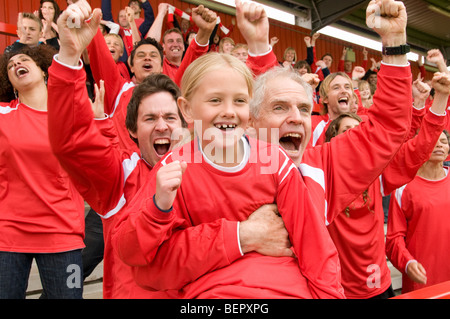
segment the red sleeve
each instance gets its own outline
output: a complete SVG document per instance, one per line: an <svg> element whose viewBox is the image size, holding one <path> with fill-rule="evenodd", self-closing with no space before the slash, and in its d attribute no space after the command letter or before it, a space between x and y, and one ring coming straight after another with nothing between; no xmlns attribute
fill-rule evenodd
<svg viewBox="0 0 450 319"><path fill-rule="evenodd" d="M353 92L357 95L358 101L358 110L361 110L359 109L364 108L361 97L360 92L358 88L357 88L353 90L355 91Z"/></svg>
<svg viewBox="0 0 450 319"><path fill-rule="evenodd" d="M412 107L412 117L410 130L408 134L407 139L411 139L412 138L416 135L418 130L420 127L427 108L425 107L418 109L414 107Z"/></svg>
<svg viewBox="0 0 450 319"><path fill-rule="evenodd" d="M89 56L91 69L95 82L99 83L100 80L104 80L105 88L105 95L104 99L105 109L105 113L109 114L113 113L116 98L125 82L125 79L122 77L117 65L111 55L102 34L99 30L87 48Z"/></svg>
<svg viewBox="0 0 450 319"><path fill-rule="evenodd" d="M156 174L163 162L167 161L168 157L166 157L157 163L132 199L128 203L123 209L123 212L111 232L112 244L113 248L124 263L130 266L145 266L151 262L154 258L158 248L165 240L169 239L175 229L184 229L190 225L182 218L178 217L176 207L167 212L162 211L154 204L154 196L156 192Z"/></svg>
<svg viewBox="0 0 450 319"><path fill-rule="evenodd" d="M127 67L124 62L118 61L117 64L119 71L122 76L127 82L131 81L130 74Z"/></svg>
<svg viewBox="0 0 450 319"><path fill-rule="evenodd" d="M345 60L339 60L338 65L338 72L344 72L345 66L344 68Z"/></svg>
<svg viewBox="0 0 450 319"><path fill-rule="evenodd" d="M253 56L249 55L246 63L247 65L254 74L254 76L258 76L258 75L262 74L273 67L277 66L279 65L276 57L272 49L271 51L265 55L261 56Z"/></svg>
<svg viewBox="0 0 450 319"><path fill-rule="evenodd" d="M361 66L365 69L363 70L367 70L367 68L368 60L363 60Z"/></svg>
<svg viewBox="0 0 450 319"><path fill-rule="evenodd" d="M134 268L134 277L136 282L141 286L147 289L154 290L180 289L207 273L229 265L242 256L238 246L237 229L237 222L221 219L211 223L205 223L184 229L180 229L174 232L172 236L159 247L157 252L154 257L148 265Z"/></svg>
<svg viewBox="0 0 450 319"><path fill-rule="evenodd" d="M84 69L76 70L70 69L55 61L49 69L48 92L48 126L51 146L61 164L68 173L80 193L96 212L101 214L109 211L115 206L122 193L123 178L120 155L107 138L102 135L94 122L92 109L86 90Z"/></svg>
<svg viewBox="0 0 450 319"><path fill-rule="evenodd" d="M128 213L122 214L123 218L118 221L112 232L112 245L121 260L130 266L144 266L151 262L157 252L159 246L172 235L173 230L179 227L187 227L183 220L178 218L173 210L168 212L163 212L155 205L153 197L155 189L154 174L148 178L148 183L144 184L140 189L126 209Z"/></svg>
<svg viewBox="0 0 450 319"><path fill-rule="evenodd" d="M155 191L156 173L163 164L161 163L172 160L169 154L164 160L159 162L152 170L152 176L141 188L127 208L130 214L123 214L124 220L119 222L113 236L113 245L122 261L133 267L134 276L137 284L150 290L156 290L179 289L203 275L214 270L228 265L241 256L239 246L237 221L229 221L222 219L194 226L182 216L188 216L182 189L178 190L173 206L172 211L165 213L160 211L153 202L153 195ZM158 232L163 233L162 237L157 239L154 234ZM152 221L159 221L159 226L151 224ZM154 245L155 240L159 244L156 250Z"/></svg>
<svg viewBox="0 0 450 319"><path fill-rule="evenodd" d="M396 268L404 274L406 274L406 266L409 260L413 260L414 258L407 249L405 239L407 234L408 224L405 214L400 205L402 198L402 192L403 188L396 190L391 196L388 218L387 232L386 237L386 255L393 265Z"/></svg>
<svg viewBox="0 0 450 319"><path fill-rule="evenodd" d="M423 120L418 134L412 139L408 140L402 145L397 153L382 174L383 186L383 196L389 194L397 188L410 182L415 177L418 170L429 158L444 127L445 121L445 116L439 116L434 114L430 111L428 111Z"/></svg>
<svg viewBox="0 0 450 319"><path fill-rule="evenodd" d="M208 45L204 46L202 46L198 45L198 44L194 38L194 41L189 45L181 64L180 65L175 76L174 82L179 86L180 86L182 77L185 71L189 65L199 57L207 53L208 51Z"/></svg>
<svg viewBox="0 0 450 319"><path fill-rule="evenodd" d="M313 167L322 168L324 176L324 186L326 205L327 220L330 224L337 214L341 212L378 178L402 144L410 127L412 98L412 79L410 67L398 67L382 64L381 69L378 75L377 89L373 99L374 103L369 109L368 118L357 127L333 138L331 142L320 146L307 149L301 162Z"/></svg>
<svg viewBox="0 0 450 319"><path fill-rule="evenodd" d="M317 47L313 46L313 64L311 65L315 65L316 61L317 62L316 52L316 48Z"/></svg>
<svg viewBox="0 0 450 319"><path fill-rule="evenodd" d="M295 252L297 256L300 269L302 273L308 280L308 286L314 298L345 298L343 289L341 283L340 264L337 251L330 237L322 218L316 209L301 175L293 162L285 154L286 158L280 157L280 163L288 162L283 165L279 173L279 187L276 201L292 243Z"/></svg>
<svg viewBox="0 0 450 319"><path fill-rule="evenodd" d="M119 141L116 129L110 117L103 119L96 119L94 122L100 132L104 137L108 138L112 146L116 148L119 148Z"/></svg>
<svg viewBox="0 0 450 319"><path fill-rule="evenodd" d="M124 44L124 48L127 53L128 57L129 56L133 48L133 44L132 35L130 34L131 30L132 29L128 29L126 30L122 27L120 27L119 35L121 36Z"/></svg>

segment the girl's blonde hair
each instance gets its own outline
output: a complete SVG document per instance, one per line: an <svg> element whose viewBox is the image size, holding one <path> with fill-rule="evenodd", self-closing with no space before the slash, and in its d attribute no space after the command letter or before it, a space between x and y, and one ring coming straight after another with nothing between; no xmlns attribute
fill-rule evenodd
<svg viewBox="0 0 450 319"><path fill-rule="evenodd" d="M193 94L201 81L207 73L215 71L218 77L221 77L220 69L226 67L231 68L242 75L247 83L249 95L251 98L253 89L253 75L249 68L238 59L232 55L219 53L215 52L211 52L200 57L191 63L185 71L181 81L181 88L182 96L188 100L190 100Z"/></svg>
<svg viewBox="0 0 450 319"><path fill-rule="evenodd" d="M358 80L358 89L361 91L365 85L366 86L369 88L370 91L370 85L368 81L364 80L360 80L359 82ZM372 96L372 93L371 94Z"/></svg>

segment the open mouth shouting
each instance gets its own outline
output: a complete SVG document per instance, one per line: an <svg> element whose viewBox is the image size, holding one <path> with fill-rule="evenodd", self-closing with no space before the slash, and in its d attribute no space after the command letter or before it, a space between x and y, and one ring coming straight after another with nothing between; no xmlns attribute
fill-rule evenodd
<svg viewBox="0 0 450 319"><path fill-rule="evenodd" d="M297 133L287 133L280 137L279 142L280 146L282 146L285 151L289 153L295 153L295 154L299 152L302 140L302 138L301 134Z"/></svg>
<svg viewBox="0 0 450 319"><path fill-rule="evenodd" d="M346 96L342 97L341 96L338 100L339 105L344 106L342 107L347 107L349 104L349 98Z"/></svg>
<svg viewBox="0 0 450 319"><path fill-rule="evenodd" d="M162 157L170 150L171 142L169 138L159 138L154 140L153 146L155 151L158 156L158 157Z"/></svg>
<svg viewBox="0 0 450 319"><path fill-rule="evenodd" d="M22 66L18 67L15 71L16 76L19 78L20 78L29 73L29 70L26 68Z"/></svg>
<svg viewBox="0 0 450 319"><path fill-rule="evenodd" d="M149 72L152 71L153 67L150 63L145 63L144 65L143 63L143 68L144 70Z"/></svg>

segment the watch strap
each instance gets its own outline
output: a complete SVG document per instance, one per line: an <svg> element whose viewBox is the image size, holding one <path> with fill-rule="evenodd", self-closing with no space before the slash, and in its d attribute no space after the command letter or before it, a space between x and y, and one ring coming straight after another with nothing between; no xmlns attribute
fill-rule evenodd
<svg viewBox="0 0 450 319"><path fill-rule="evenodd" d="M382 50L382 54L385 55L403 55L409 52L410 52L410 47L407 43L403 45L391 47L383 47Z"/></svg>

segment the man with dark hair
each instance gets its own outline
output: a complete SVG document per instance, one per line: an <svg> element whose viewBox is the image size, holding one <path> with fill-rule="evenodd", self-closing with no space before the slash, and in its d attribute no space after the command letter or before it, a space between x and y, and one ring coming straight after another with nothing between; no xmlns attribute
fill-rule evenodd
<svg viewBox="0 0 450 319"><path fill-rule="evenodd" d="M135 85L140 83L149 75L155 73L163 73L167 75L178 84L186 67L194 60L198 57L207 52L209 38L211 33L215 26L216 14L203 6L200 6L193 10L193 20L199 27L199 31L196 37L195 45L190 46L185 58L179 68L174 72L166 73L163 67L163 50L160 44L154 38L146 38L137 43L130 55L129 60L130 70L134 77L134 82L128 82L120 77L116 66L112 58L106 56L107 48L104 40L99 32L88 47L89 55L93 77L97 83L101 80L105 80L105 113L112 117L117 133L120 145L128 149L138 150L136 144L129 138L129 133L124 124L126 116L128 102L129 102Z"/></svg>
<svg viewBox="0 0 450 319"><path fill-rule="evenodd" d="M178 86L166 75L157 73L147 76L139 85L135 86L128 107L126 123L129 133L138 145L138 151L124 150L117 146L117 140L110 120L104 116L102 108L94 107L94 115L103 117L94 120L91 104L84 89L85 76L80 59L81 54L97 30L101 13L94 9L90 24L78 29L68 29L65 24L69 15L65 12L57 22L60 30L61 48L60 54L56 56L49 72L49 91L48 114L50 142L53 150L61 164L66 170L82 196L103 219L105 242L105 252L103 288L104 298L167 298L179 296L175 291L156 292L143 290L134 282L131 269L118 258L111 245L111 237L117 226L127 215L126 209L145 181L152 178L152 168L160 158L160 154L168 151L166 140L174 136L183 137L175 131L186 125L179 113L176 101L180 94ZM241 242L256 248L265 245L267 253L279 246L277 238L287 238L287 234L282 225L281 218L274 217L273 206L256 210L252 220L248 220L242 228ZM75 5L82 6L86 15L80 18L84 19L90 16L90 6L85 0L81 0ZM101 86L94 105L102 104L104 93ZM254 229L249 235L244 229ZM257 227L263 222L267 227Z"/></svg>
<svg viewBox="0 0 450 319"><path fill-rule="evenodd" d="M96 100L93 108L84 87L86 77L80 58L80 54L89 42L86 38L76 44L71 44L72 38L70 34L89 30L91 38L97 32L101 14L95 9L89 26L83 28L67 28L68 12L63 13L58 21L61 43L61 53L56 55L49 74L49 100L48 104L49 132L52 148L57 158L68 173L82 196L95 212L102 217L104 242L104 251L103 290L104 298L136 298L165 297L167 294L155 295L140 288L134 282L130 268L117 259L110 244L111 233L116 225L123 217L123 209L138 191L143 181L150 177L152 168L174 143L171 136L176 136L175 131L183 126L176 102L180 94L178 86L167 76L156 71L141 80L130 97L130 113L127 119L130 135L134 138L137 151L120 147L111 118L104 115L103 102L105 91L101 82L96 94ZM148 38L139 48L150 47L154 48L156 58L155 69L162 70L160 53ZM73 5L85 9L90 8L86 1L82 0ZM140 55L142 51L136 50L136 54ZM111 54L103 56L109 58Z"/></svg>
<svg viewBox="0 0 450 319"><path fill-rule="evenodd" d="M148 298L152 297L163 298L164 294L156 295L143 290L135 284L130 268L118 260L112 248L110 238L115 226L123 217L123 209L139 190L142 182L151 176L152 168L169 149L176 130L182 128L182 120L179 115L176 101L180 93L176 84L164 74L152 74L136 87L130 102L130 112L127 119L127 126L139 149L139 153L118 147L117 140L111 121L108 117L94 119L89 99L82 88L85 81L85 75L81 65L71 68L64 57L57 55L51 69L49 84L49 131L52 148L64 168L68 171L78 190L96 213L102 218L104 243L103 298ZM101 103L102 95L99 90L96 103ZM81 137L74 139L70 137L74 135Z"/></svg>

